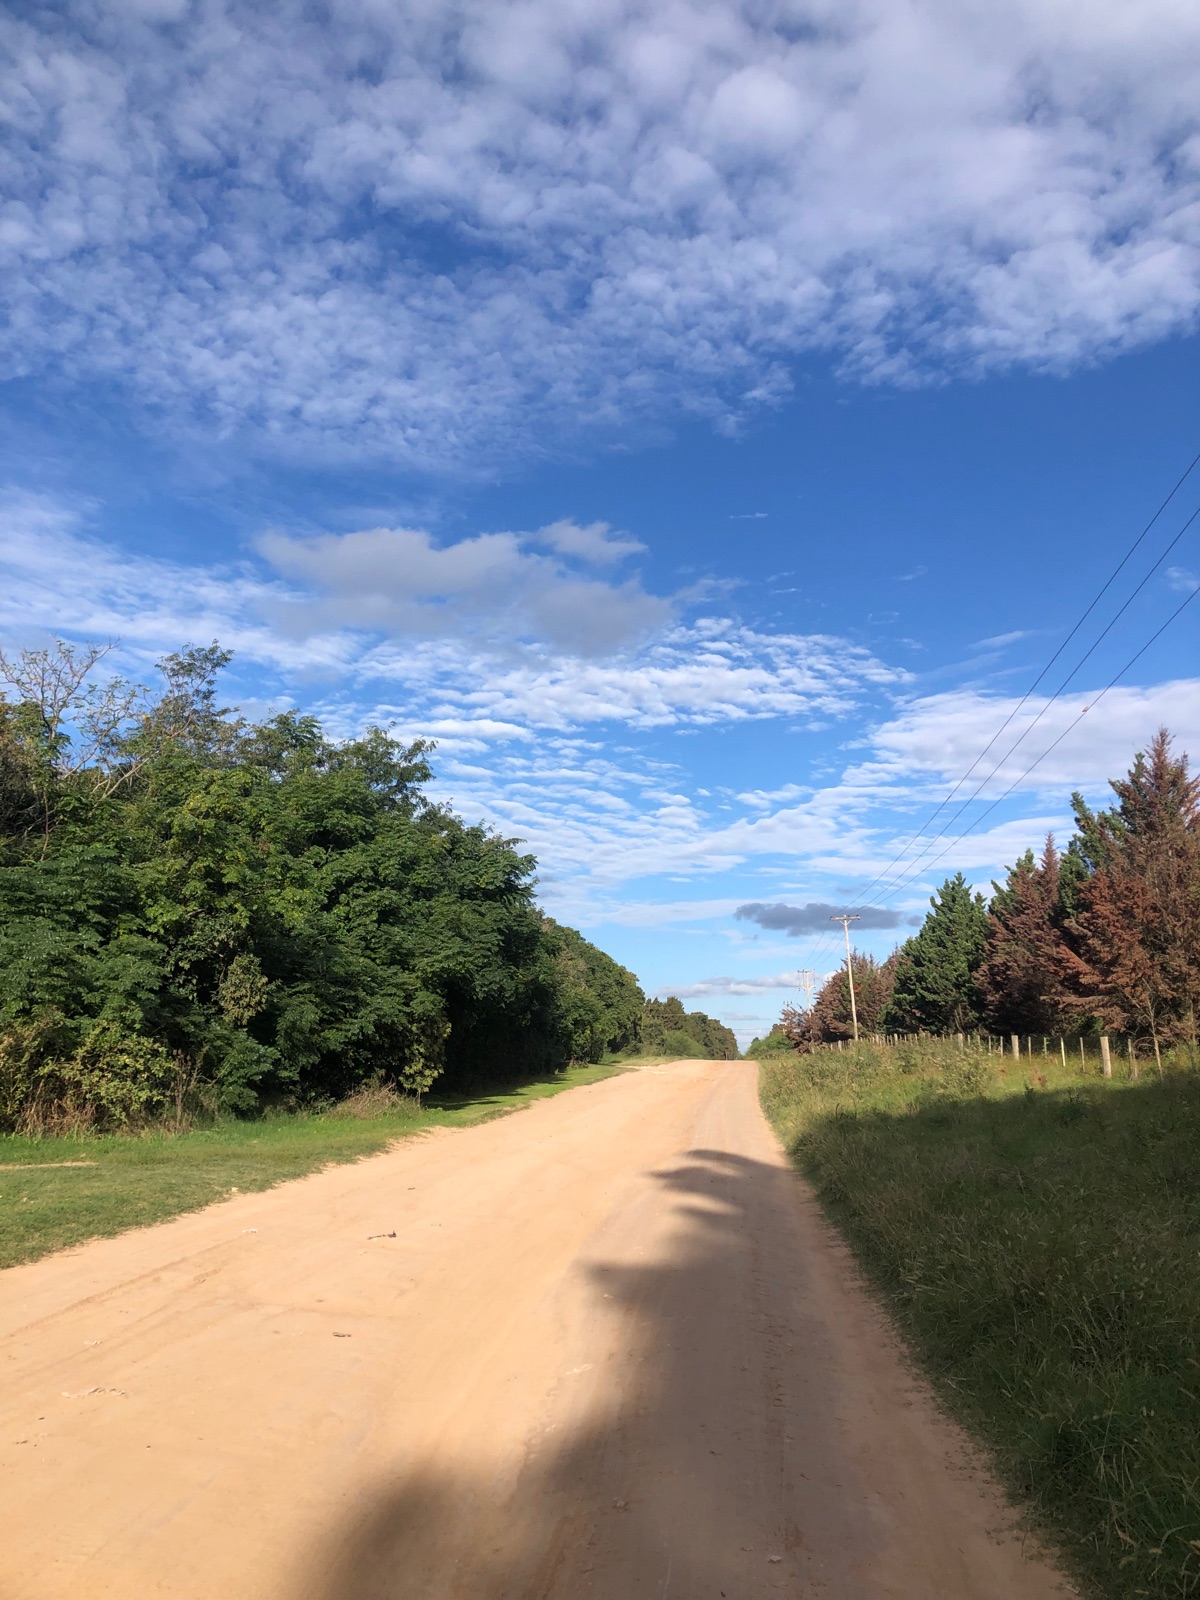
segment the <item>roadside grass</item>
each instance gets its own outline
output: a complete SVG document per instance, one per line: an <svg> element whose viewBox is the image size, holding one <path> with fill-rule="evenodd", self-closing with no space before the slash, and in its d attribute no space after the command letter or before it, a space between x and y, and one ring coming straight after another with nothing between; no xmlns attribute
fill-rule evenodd
<svg viewBox="0 0 1200 1600"><path fill-rule="evenodd" d="M1112 1081L1044 1057L1005 1062L939 1042L763 1060L760 1077L763 1106L798 1165L806 1171L951 1408L988 1447L1008 1487L1056 1542L1085 1592L1109 1600L1200 1596L1200 1075L1179 1060L1163 1076L1130 1081L1122 1065Z"/></svg>
<svg viewBox="0 0 1200 1600"><path fill-rule="evenodd" d="M619 1074L620 1064L575 1066L560 1074L516 1087L457 1096L428 1095L420 1108L403 1099L376 1109L370 1103L318 1112L269 1115L254 1121L227 1120L183 1133L156 1130L133 1135L32 1138L0 1135L0 1267L8 1267L93 1238L106 1237L197 1209L236 1192L259 1191L326 1166L374 1155L396 1140L435 1127L465 1127L513 1112L533 1101Z"/></svg>

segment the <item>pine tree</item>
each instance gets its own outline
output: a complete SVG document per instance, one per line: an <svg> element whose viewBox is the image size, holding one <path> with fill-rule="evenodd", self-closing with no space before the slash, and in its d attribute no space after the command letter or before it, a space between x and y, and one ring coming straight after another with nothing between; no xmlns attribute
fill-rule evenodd
<svg viewBox="0 0 1200 1600"><path fill-rule="evenodd" d="M996 890L989 909L985 954L976 976L977 989L990 1025L1001 1033L1046 1034L1058 1031L1064 1022L1066 999L1062 985L1063 940L1060 922L1060 860L1052 835L1047 836L1040 863L1029 850L1009 871L1005 887L993 886Z"/></svg>
<svg viewBox="0 0 1200 1600"><path fill-rule="evenodd" d="M964 1032L975 1026L980 1017L974 977L984 955L987 918L982 894L972 893L961 872L946 880L930 902L931 908L917 934L905 942L898 953L893 998L886 1017L887 1026L903 1030Z"/></svg>
<svg viewBox="0 0 1200 1600"><path fill-rule="evenodd" d="M1139 753L1126 778L1112 783L1119 804L1110 811L1093 814L1080 804L1076 810L1093 873L1078 886L1078 913L1067 923L1063 965L1075 990L1077 1010L1091 1013L1109 1027L1148 1035L1158 1055L1163 1043L1187 1038L1195 1048L1200 1007L1200 777L1189 777L1187 756L1173 757L1169 733L1160 728L1146 753Z"/></svg>

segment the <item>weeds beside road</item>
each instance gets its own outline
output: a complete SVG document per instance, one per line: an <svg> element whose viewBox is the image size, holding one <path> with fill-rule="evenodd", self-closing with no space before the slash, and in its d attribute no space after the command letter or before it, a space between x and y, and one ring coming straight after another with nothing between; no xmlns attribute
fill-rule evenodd
<svg viewBox="0 0 1200 1600"><path fill-rule="evenodd" d="M294 1113L247 1121L226 1120L209 1127L176 1134L163 1131L101 1137L31 1139L0 1135L0 1268L35 1259L56 1249L163 1220L239 1192L259 1191L327 1165L376 1154L396 1139L438 1126L467 1126L518 1109L533 1100L606 1078L623 1069L619 1065L582 1066L512 1089L457 1098L430 1096L418 1111L415 1102L385 1095L373 1104L368 1093L350 1105L318 1113Z"/></svg>
<svg viewBox="0 0 1200 1600"><path fill-rule="evenodd" d="M1179 1061L1160 1079L1104 1079L1041 1057L1016 1062L932 1042L766 1059L760 1068L763 1106L799 1165L808 1173L953 1410L988 1444L1011 1488L1055 1536L1084 1585L1110 1600L1200 1596L1200 1075Z"/></svg>

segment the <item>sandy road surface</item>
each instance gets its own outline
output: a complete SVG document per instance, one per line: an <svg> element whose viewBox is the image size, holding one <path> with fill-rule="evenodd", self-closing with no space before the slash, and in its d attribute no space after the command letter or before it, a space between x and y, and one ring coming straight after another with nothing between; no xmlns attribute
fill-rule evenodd
<svg viewBox="0 0 1200 1600"><path fill-rule="evenodd" d="M749 1600L760 1595L851 1600L1039 1600L1066 1590L1009 1535L997 1494L965 1465L961 1441L914 1384L798 1179L788 1170L758 1108L751 1064L680 1063L578 1089L496 1123L408 1142L387 1154L0 1275L0 1507L0 1600L144 1600L533 1600Z"/></svg>

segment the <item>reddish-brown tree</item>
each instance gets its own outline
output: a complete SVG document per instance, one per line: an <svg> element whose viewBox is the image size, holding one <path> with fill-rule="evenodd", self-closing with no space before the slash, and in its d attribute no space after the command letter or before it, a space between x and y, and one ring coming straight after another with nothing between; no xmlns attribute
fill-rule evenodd
<svg viewBox="0 0 1200 1600"><path fill-rule="evenodd" d="M1187 755L1173 756L1168 731L1160 728L1146 753L1139 753L1127 777L1112 784L1119 803L1113 810L1093 815L1079 805L1081 829L1087 828L1095 871L1079 888L1077 915L1067 923L1063 962L1080 1012L1090 1012L1108 1027L1142 1033L1152 1041L1157 1057L1163 1044L1187 1038L1195 1048L1200 1007L1200 778L1189 777Z"/></svg>
<svg viewBox="0 0 1200 1600"><path fill-rule="evenodd" d="M1062 1030L1070 1014L1063 982L1063 938L1059 908L1060 863L1053 836L1048 834L1040 861L1029 850L1009 871L1004 888L997 887L988 914L984 957L975 977L989 1025L999 1033L1050 1034Z"/></svg>
<svg viewBox="0 0 1200 1600"><path fill-rule="evenodd" d="M803 1050L822 1042L833 1042L854 1037L848 977L844 967L826 979L810 1011L786 1006L780 1018L782 1029L796 1048ZM871 956L854 950L852 957L856 1004L860 1035L868 1036L879 1031L894 985L895 954L880 964Z"/></svg>

